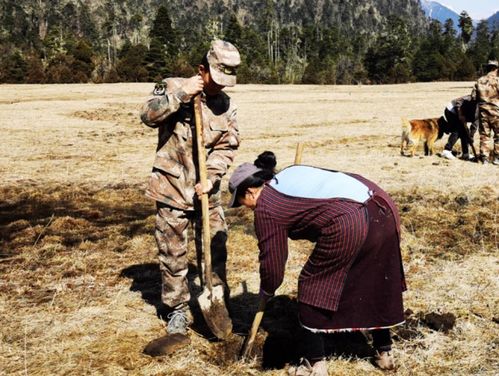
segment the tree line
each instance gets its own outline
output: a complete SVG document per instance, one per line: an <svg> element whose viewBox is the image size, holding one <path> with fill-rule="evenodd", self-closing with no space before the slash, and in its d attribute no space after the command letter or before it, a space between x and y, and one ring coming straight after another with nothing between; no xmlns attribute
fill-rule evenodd
<svg viewBox="0 0 499 376"><path fill-rule="evenodd" d="M0 38L0 83L40 83L137 82L156 81L169 76L188 76L196 73L196 68L213 38L222 38L235 44L241 53L242 63L238 71L238 83L309 84L401 83L419 81L460 80L475 80L483 63L499 57L499 30L490 30L486 21L482 21L474 28L470 16L464 11L460 14L458 31L450 18L443 24L433 19L424 30L412 30L400 16L388 16L383 30L369 34L311 23L303 25L280 25L271 14L263 17L260 25L243 25L234 14L225 15L225 22L209 24L202 29L175 27L166 6L160 6L150 26L146 45L135 38L127 38L119 43L113 38L97 45L91 37L96 31L90 27L85 33L60 24L47 30L43 40L13 48L6 37Z"/></svg>

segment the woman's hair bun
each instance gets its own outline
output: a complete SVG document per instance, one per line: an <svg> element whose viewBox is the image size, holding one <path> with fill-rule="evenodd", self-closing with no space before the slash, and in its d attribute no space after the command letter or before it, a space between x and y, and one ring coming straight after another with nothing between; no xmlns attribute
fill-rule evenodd
<svg viewBox="0 0 499 376"><path fill-rule="evenodd" d="M275 168L277 164L276 158L275 154L271 151L264 151L264 152L260 154L254 162L255 166L264 170L269 170L273 171Z"/></svg>

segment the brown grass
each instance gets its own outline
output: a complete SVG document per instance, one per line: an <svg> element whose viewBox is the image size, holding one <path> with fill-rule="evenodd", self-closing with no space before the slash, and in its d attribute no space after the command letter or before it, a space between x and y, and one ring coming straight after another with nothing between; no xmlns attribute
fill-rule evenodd
<svg viewBox="0 0 499 376"><path fill-rule="evenodd" d="M199 317L188 348L168 357L151 358L141 353L146 343L164 333L165 324L156 311L160 292L160 278L154 239L154 204L142 195L155 151L156 133L139 123L138 109L152 87L148 84L120 84L112 85L3 85L0 97L0 112L3 141L0 156L0 195L0 375L87 375L283 375L285 364L296 357L300 334L296 316L296 278L312 246L306 242L291 242L286 277L277 297L269 303L255 347L256 360L245 364L236 359L243 337L236 335L224 343L205 338L206 329ZM258 153L266 149L276 151L280 168L292 162L297 141L305 142L304 163L360 173L379 183L392 194L402 212L402 248L409 288L405 295L408 323L395 331L394 351L401 375L492 375L497 373L499 321L497 248L498 168L432 157L400 158L399 152L400 117L416 118L438 116L449 100L469 92L472 83L439 83L369 87L285 86L238 86L230 92L239 105L239 124L243 141L236 162L252 161ZM257 246L250 212L239 208L226 211L230 228L228 271L235 333L246 334L257 306L258 276ZM370 348L363 335L331 337L329 371L335 375L366 375L383 374L369 363ZM455 325L439 331L435 320L455 317ZM195 271L194 251L189 258ZM192 278L193 288L200 288Z"/></svg>

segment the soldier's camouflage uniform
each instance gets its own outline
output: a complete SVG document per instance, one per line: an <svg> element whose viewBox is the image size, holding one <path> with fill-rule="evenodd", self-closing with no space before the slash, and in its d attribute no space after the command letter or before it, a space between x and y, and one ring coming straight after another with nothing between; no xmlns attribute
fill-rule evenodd
<svg viewBox="0 0 499 376"><path fill-rule="evenodd" d="M146 195L157 202L157 211L155 236L159 250L160 267L162 276L162 302L171 307L188 302L190 298L186 275L188 270L187 251L187 228L190 223L199 224L201 210L198 206L194 185L198 182L195 123L191 98L182 89L185 78L168 78L154 88L154 95L142 108L141 119L146 125L158 129L158 146L151 176L146 191ZM227 228L221 204L220 181L232 162L240 141L236 118L236 108L230 99L223 91L215 96L201 96L203 132L207 158L206 162L208 179L214 184L209 196L210 210L210 222L213 271L225 282L226 276L225 265L227 254L226 248Z"/></svg>
<svg viewBox="0 0 499 376"><path fill-rule="evenodd" d="M479 78L472 93L472 97L478 101L479 113L480 152L482 160L488 159L490 152L490 142L491 132L494 132L494 157L499 158L499 82L498 71L496 70L490 72L486 75Z"/></svg>

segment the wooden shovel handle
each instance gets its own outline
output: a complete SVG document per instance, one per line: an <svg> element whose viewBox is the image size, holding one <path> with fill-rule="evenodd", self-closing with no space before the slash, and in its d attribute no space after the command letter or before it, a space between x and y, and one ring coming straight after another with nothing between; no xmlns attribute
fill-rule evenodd
<svg viewBox="0 0 499 376"><path fill-rule="evenodd" d="M253 344L264 314L266 303L266 299L261 298L259 304L258 309L255 315L250 332L249 336L245 342L241 351L241 356L243 359L248 358L251 352Z"/></svg>
<svg viewBox="0 0 499 376"><path fill-rule="evenodd" d="M297 143L297 147L296 148L294 164L296 165L301 164L302 157L304 146L304 144L300 142L301 143Z"/></svg>
<svg viewBox="0 0 499 376"><path fill-rule="evenodd" d="M212 276L211 253L211 242L209 218L209 209L208 194L204 193L201 197L202 223L202 246L205 264L205 283L211 294L212 291ZM198 158L198 163L200 182L202 186L206 186L207 180L206 155L206 150L204 144L203 129L201 103L201 95L199 94L194 97L194 107L196 136L196 142Z"/></svg>

